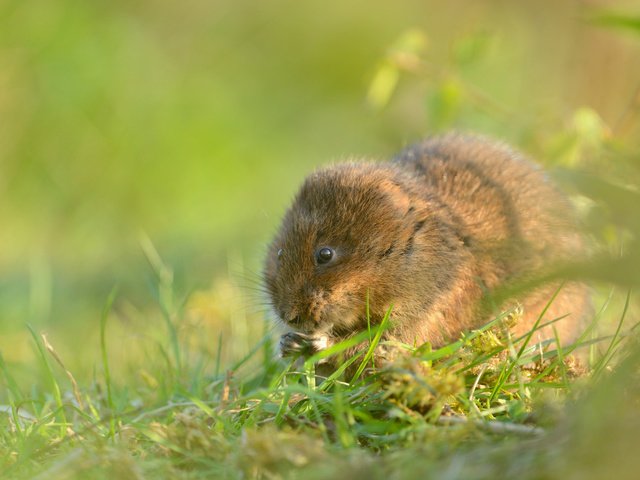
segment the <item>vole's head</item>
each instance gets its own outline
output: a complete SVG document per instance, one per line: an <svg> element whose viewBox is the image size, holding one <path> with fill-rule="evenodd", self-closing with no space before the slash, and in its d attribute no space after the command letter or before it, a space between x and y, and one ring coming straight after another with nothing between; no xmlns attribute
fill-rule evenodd
<svg viewBox="0 0 640 480"><path fill-rule="evenodd" d="M308 177L298 193L269 249L264 272L266 285L274 310L283 322L293 329L305 333L344 333L366 324L366 306L368 293L371 317L379 316L392 304L397 293L399 279L406 277L408 264L414 252L416 233L425 226L424 209L409 191L411 182L392 167L365 163L347 163L321 170Z"/></svg>

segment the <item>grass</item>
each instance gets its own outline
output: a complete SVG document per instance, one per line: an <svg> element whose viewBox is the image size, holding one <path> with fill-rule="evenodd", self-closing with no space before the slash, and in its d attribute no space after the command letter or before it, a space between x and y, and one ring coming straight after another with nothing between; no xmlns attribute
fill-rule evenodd
<svg viewBox="0 0 640 480"><path fill-rule="evenodd" d="M591 449L607 463L598 443L578 450L574 444L581 429L597 434L603 414L593 409L601 403L639 405L637 353L622 325L631 300L628 294L615 334L596 340L602 353L590 367L581 367L572 355L575 347L593 344L593 324L575 345L562 349L529 344L533 332L513 339L508 328L522 314L517 308L503 313L483 327L442 348L395 346L404 352L377 370L371 361L386 325L371 326L356 339L334 346L302 364L276 360L270 332L241 359L223 368L219 355L213 365L202 366L173 323L164 342L179 350L173 353L184 360L179 370L176 362L159 355L143 368L154 375L125 377L116 383L110 373L109 346L106 342L107 319L116 298L115 288L106 302L101 321L100 350L103 367L88 384L79 386L48 339L29 327L44 373L44 381L25 394L1 357L2 382L7 388L0 413L0 477L7 478L330 478L349 476L377 478L423 478L429 474L444 478L497 478L507 471L521 478L560 478L567 472L592 473L573 458ZM329 354L337 354L364 339L371 347L322 382L316 382L313 364ZM638 424L631 405L616 414ZM345 368L352 364L358 365L350 382L344 379ZM164 302L173 300L170 285L164 287ZM610 469L623 476L627 471L610 462ZM626 435L626 423L617 427Z"/></svg>

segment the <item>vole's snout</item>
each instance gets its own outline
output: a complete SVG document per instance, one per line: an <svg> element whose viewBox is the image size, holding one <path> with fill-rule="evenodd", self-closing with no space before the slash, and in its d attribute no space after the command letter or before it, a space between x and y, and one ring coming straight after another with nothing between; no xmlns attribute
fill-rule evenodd
<svg viewBox="0 0 640 480"><path fill-rule="evenodd" d="M285 322L289 327L298 332L309 333L315 329L316 322L308 316L300 315L292 315L288 317L284 317Z"/></svg>
<svg viewBox="0 0 640 480"><path fill-rule="evenodd" d="M289 308L280 312L282 320L290 327L299 332L305 332L314 331L322 321L325 304L322 293L318 291L311 291L308 289L303 293L301 292L300 296Z"/></svg>
<svg viewBox="0 0 640 480"><path fill-rule="evenodd" d="M296 315L289 320L288 323L293 326L298 326L303 324L304 320L302 316L298 315Z"/></svg>

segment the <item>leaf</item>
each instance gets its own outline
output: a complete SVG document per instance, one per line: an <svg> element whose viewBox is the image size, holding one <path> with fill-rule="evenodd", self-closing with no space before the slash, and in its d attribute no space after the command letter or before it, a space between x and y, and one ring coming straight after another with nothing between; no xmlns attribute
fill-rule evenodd
<svg viewBox="0 0 640 480"><path fill-rule="evenodd" d="M396 87L399 79L399 73L398 68L389 61L384 61L378 68L369 87L367 94L367 103L376 109L380 109L386 106Z"/></svg>
<svg viewBox="0 0 640 480"><path fill-rule="evenodd" d="M461 66L471 64L481 59L488 51L493 39L492 35L488 32L484 31L480 31L463 37L455 42L453 48L453 56L456 63Z"/></svg>
<svg viewBox="0 0 640 480"><path fill-rule="evenodd" d="M400 71L413 71L417 69L421 62L421 57L425 50L428 42L427 37L420 29L409 29L401 34L395 42L390 47L388 52L377 68L368 89L366 100L369 105L376 109L381 109L387 105L397 86L400 76Z"/></svg>
<svg viewBox="0 0 640 480"><path fill-rule="evenodd" d="M457 79L451 78L443 81L434 92L428 103L429 116L434 129L437 130L448 128L453 124L458 117L464 100L464 92L463 87Z"/></svg>
<svg viewBox="0 0 640 480"><path fill-rule="evenodd" d="M595 14L589 19L591 23L605 27L616 29L632 30L636 33L640 34L640 15L633 15L607 11L603 11Z"/></svg>

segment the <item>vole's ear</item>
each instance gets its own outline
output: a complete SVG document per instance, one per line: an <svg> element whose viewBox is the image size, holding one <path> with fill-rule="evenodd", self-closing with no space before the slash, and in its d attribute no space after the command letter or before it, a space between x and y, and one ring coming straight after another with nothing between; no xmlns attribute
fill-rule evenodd
<svg viewBox="0 0 640 480"><path fill-rule="evenodd" d="M398 214L402 217L406 216L412 209L412 201L407 191L398 183L390 179L385 179L380 184L380 189L388 200L393 206Z"/></svg>

